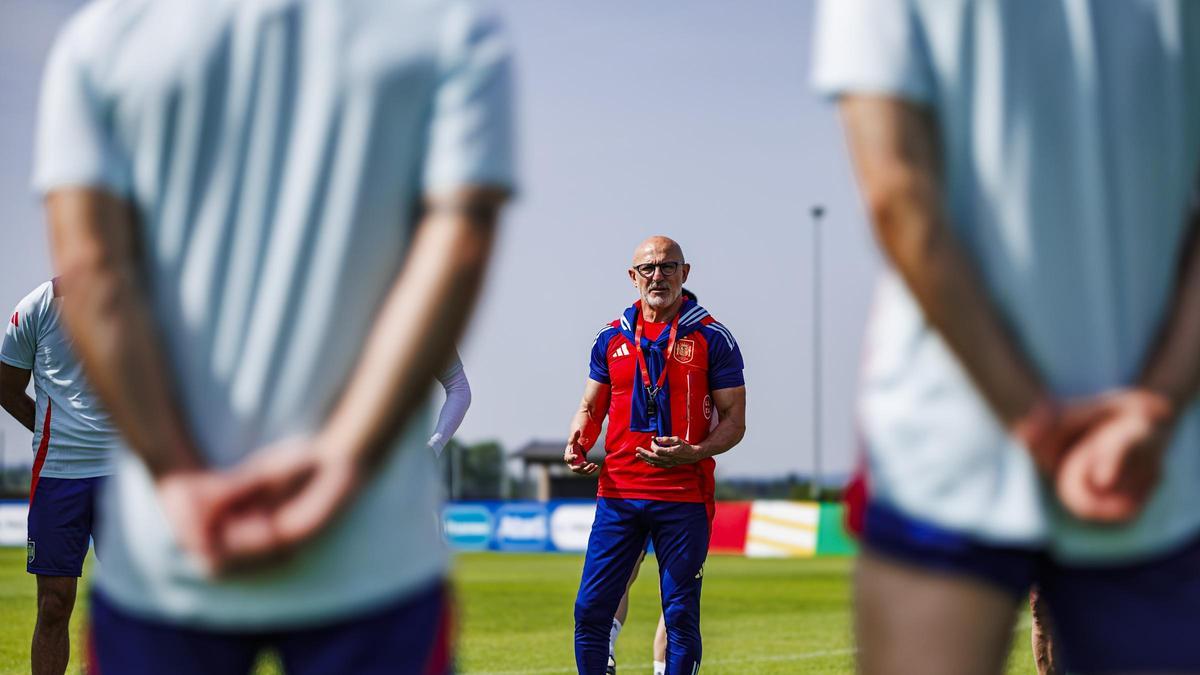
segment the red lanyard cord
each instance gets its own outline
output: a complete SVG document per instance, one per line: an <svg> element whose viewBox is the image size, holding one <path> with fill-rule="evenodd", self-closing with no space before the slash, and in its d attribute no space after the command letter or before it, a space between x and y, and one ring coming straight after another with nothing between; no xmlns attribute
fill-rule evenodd
<svg viewBox="0 0 1200 675"><path fill-rule="evenodd" d="M639 311L635 325L635 346L637 362L641 372L644 386L652 399L662 389L667 377L667 365L673 353L677 335L679 319L678 313L671 323L668 342L664 358L664 364L658 378L657 384L652 387L641 343L643 330L643 319Z"/></svg>

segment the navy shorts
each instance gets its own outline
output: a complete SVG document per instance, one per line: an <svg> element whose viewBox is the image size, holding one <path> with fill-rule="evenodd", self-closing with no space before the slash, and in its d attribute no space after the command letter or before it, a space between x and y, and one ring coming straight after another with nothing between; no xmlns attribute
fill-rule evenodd
<svg viewBox="0 0 1200 675"><path fill-rule="evenodd" d="M136 617L120 609L98 591L91 594L90 674L153 675L164 673L176 675L247 675L261 652L269 647L277 652L288 675L323 675L329 673L354 673L358 675L446 675L452 672L452 615L448 589L442 581L403 600L359 616L326 625L302 629L256 632L228 632L184 627L163 622Z"/></svg>
<svg viewBox="0 0 1200 675"><path fill-rule="evenodd" d="M863 543L871 552L928 570L971 577L1003 590L1016 598L1023 597L1035 582L1044 557L1040 550L998 546L984 543L959 533L911 518L888 506L872 501L867 507L863 521Z"/></svg>
<svg viewBox="0 0 1200 675"><path fill-rule="evenodd" d="M1097 567L1070 566L1055 562L1038 550L994 546L908 517L884 505L873 503L867 507L864 524L864 544L872 553L928 570L966 576L995 587L1021 599L1035 583L1051 617L1055 650L1066 670L1093 673L1148 672L1200 672L1200 576L1200 538L1169 554L1133 564Z"/></svg>
<svg viewBox="0 0 1200 675"><path fill-rule="evenodd" d="M89 540L96 536L98 493L104 482L104 477L68 479L40 477L31 495L27 526L27 571L34 575L81 577L83 565L89 546Z"/></svg>
<svg viewBox="0 0 1200 675"><path fill-rule="evenodd" d="M1192 673L1200 671L1200 538L1169 554L1135 564L1099 567L1081 567L1058 564L1046 566L1039 575L1039 592L1046 604L1052 619L1056 649L1070 672L1103 673L1149 672Z"/></svg>

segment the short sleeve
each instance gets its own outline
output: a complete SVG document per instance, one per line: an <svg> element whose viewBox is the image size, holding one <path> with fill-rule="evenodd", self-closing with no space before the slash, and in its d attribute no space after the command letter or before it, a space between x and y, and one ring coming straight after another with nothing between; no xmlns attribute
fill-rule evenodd
<svg viewBox="0 0 1200 675"><path fill-rule="evenodd" d="M429 193L467 186L490 186L511 190L515 188L514 166L512 68L508 38L499 17L492 13L481 12L472 6L462 5L452 10L448 23L443 69L433 100L423 176L423 189Z"/></svg>
<svg viewBox="0 0 1200 675"><path fill-rule="evenodd" d="M934 78L924 30L909 0L822 0L817 11L814 46L812 82L818 91L831 97L849 93L890 94L920 103L932 103L934 96Z"/></svg>
<svg viewBox="0 0 1200 675"><path fill-rule="evenodd" d="M37 120L34 159L33 189L41 195L57 188L71 186L103 187L123 196L127 190L127 163L117 150L105 108L89 76L86 59L79 54L88 26L88 13L84 12L69 23L59 36L50 54L43 77Z"/></svg>
<svg viewBox="0 0 1200 675"><path fill-rule="evenodd" d="M37 339L38 314L35 305L26 298L15 309L7 321L3 341L0 345L0 361L12 366L26 370L33 370Z"/></svg>
<svg viewBox="0 0 1200 675"><path fill-rule="evenodd" d="M590 354L589 378L602 384L611 384L607 355L608 344L613 336L615 328L607 327L597 334Z"/></svg>
<svg viewBox="0 0 1200 675"><path fill-rule="evenodd" d="M711 330L707 332L708 344L708 369L709 389L713 391L723 389L744 386L744 362L739 346L729 330L721 324L713 323L706 326Z"/></svg>

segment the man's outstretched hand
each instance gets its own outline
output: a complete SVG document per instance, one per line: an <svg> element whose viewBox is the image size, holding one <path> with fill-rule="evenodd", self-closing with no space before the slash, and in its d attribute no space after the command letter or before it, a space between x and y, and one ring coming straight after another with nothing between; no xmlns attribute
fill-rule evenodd
<svg viewBox="0 0 1200 675"><path fill-rule="evenodd" d="M586 457L587 451L581 440L582 431L577 429L572 432L564 451L564 461L572 472L581 475L592 475L600 469L597 464L587 461Z"/></svg>
<svg viewBox="0 0 1200 675"><path fill-rule="evenodd" d="M229 471L195 471L167 475L158 480L158 494L166 515L182 547L196 558L211 575L222 575L278 563L326 528L347 505L363 481L361 466L347 455L336 453L309 439L292 439L258 451L242 464Z"/></svg>

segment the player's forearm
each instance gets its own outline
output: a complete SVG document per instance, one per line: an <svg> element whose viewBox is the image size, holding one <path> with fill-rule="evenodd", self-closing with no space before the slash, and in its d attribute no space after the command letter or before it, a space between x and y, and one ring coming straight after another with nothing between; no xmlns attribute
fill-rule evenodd
<svg viewBox="0 0 1200 675"><path fill-rule="evenodd" d="M1141 380L1141 384L1166 396L1172 403L1176 411L1181 411L1194 400L1200 387L1200 212L1192 215L1188 246L1181 261L1173 300L1158 343L1147 362Z"/></svg>
<svg viewBox="0 0 1200 675"><path fill-rule="evenodd" d="M579 411L573 416L569 436L573 437L578 431L580 445L586 449L591 449L598 439L604 415L597 415L582 406Z"/></svg>
<svg viewBox="0 0 1200 675"><path fill-rule="evenodd" d="M871 218L883 252L909 288L930 324L936 329L960 361L993 411L1011 430L1046 397L1039 376L1008 331L945 218L941 182L938 175L935 132L928 116L907 104L864 97L850 97L841 105L854 159Z"/></svg>
<svg viewBox="0 0 1200 675"><path fill-rule="evenodd" d="M983 291L970 265L948 228L933 214L909 209L884 217L879 229L887 231L884 247L889 258L906 282L927 318L960 360L998 417L1008 425L1013 425L1034 407L1043 394L1043 387L1033 368L1010 337L993 304Z"/></svg>
<svg viewBox="0 0 1200 675"><path fill-rule="evenodd" d="M729 419L721 419L706 438L696 446L703 457L714 457L733 448L743 439L746 429L744 421Z"/></svg>
<svg viewBox="0 0 1200 675"><path fill-rule="evenodd" d="M66 326L93 388L97 392L130 448L143 458L152 475L159 477L201 465L176 405L166 365L138 279L134 249L134 221L128 206L120 199L96 190L70 189L53 192L47 199L53 257L63 294L62 311Z"/></svg>
<svg viewBox="0 0 1200 675"><path fill-rule="evenodd" d="M434 206L418 227L403 270L385 298L346 389L320 433L323 445L347 454L367 467L382 459L395 436L424 399L433 380L450 355L474 305L492 248L497 212L504 198L496 192L458 197L443 204Z"/></svg>
<svg viewBox="0 0 1200 675"><path fill-rule="evenodd" d="M23 391L15 395L5 395L0 398L0 406L22 425L31 432L35 432L36 410L36 402Z"/></svg>
<svg viewBox="0 0 1200 675"><path fill-rule="evenodd" d="M446 389L447 398L440 411L433 436L430 443L436 449L440 451L454 435L463 421L471 403L472 397L471 390L465 378L460 383Z"/></svg>
<svg viewBox="0 0 1200 675"><path fill-rule="evenodd" d="M589 379L585 390L585 394L576 413L572 419L569 437L574 437L575 433L579 431L579 442L586 449L591 449L598 440L610 401L611 391L608 386L601 384Z"/></svg>

